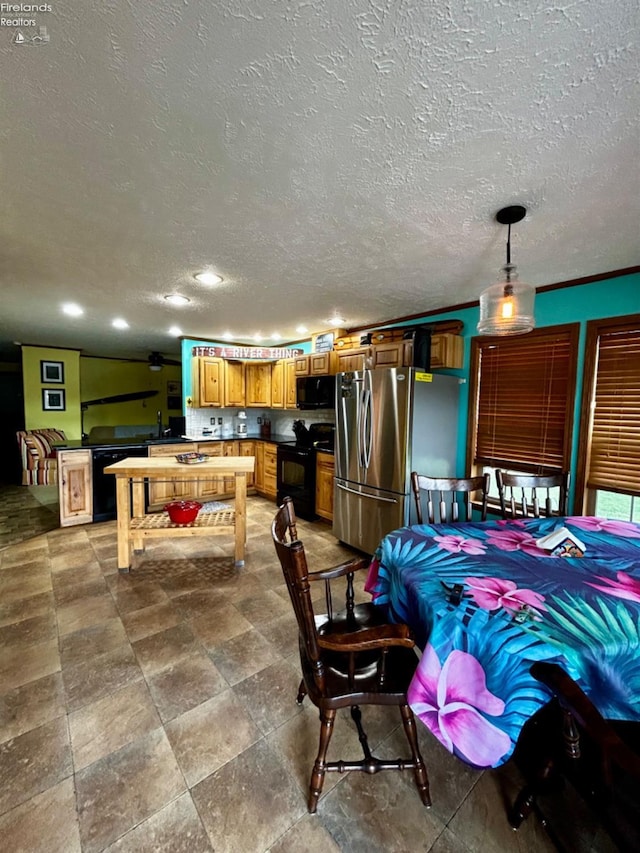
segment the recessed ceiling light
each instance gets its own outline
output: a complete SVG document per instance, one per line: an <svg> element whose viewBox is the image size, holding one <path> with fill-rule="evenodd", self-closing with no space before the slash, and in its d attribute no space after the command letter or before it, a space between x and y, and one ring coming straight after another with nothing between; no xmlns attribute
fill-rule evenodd
<svg viewBox="0 0 640 853"><path fill-rule="evenodd" d="M228 341L232 341L234 336L231 332L227 331L228 332L225 332L223 336L222 336L224 340Z"/></svg>
<svg viewBox="0 0 640 853"><path fill-rule="evenodd" d="M305 334L308 330L308 328L304 325L298 325L296 328L296 332L300 334Z"/></svg>
<svg viewBox="0 0 640 853"><path fill-rule="evenodd" d="M164 299L169 302L173 305L178 306L182 306L187 304L191 301L189 298L179 294L172 294L164 296Z"/></svg>
<svg viewBox="0 0 640 853"><path fill-rule="evenodd" d="M204 271L194 274L194 278L201 283L208 285L214 285L222 282L223 278L215 273L208 271Z"/></svg>
<svg viewBox="0 0 640 853"><path fill-rule="evenodd" d="M127 321L121 318L117 318L112 321L113 326L118 329L126 329L130 327Z"/></svg>
<svg viewBox="0 0 640 853"><path fill-rule="evenodd" d="M64 313L70 316L80 316L84 314L84 309L80 306L74 303L67 303L62 305L62 309Z"/></svg>
<svg viewBox="0 0 640 853"><path fill-rule="evenodd" d="M276 332L277 333L273 333L271 337L272 337L273 340L280 340L282 339L282 335L281 334Z"/></svg>
<svg viewBox="0 0 640 853"><path fill-rule="evenodd" d="M253 336L253 340L257 342L259 342L263 340L263 336L259 333L257 333Z"/></svg>
<svg viewBox="0 0 640 853"><path fill-rule="evenodd" d="M336 314L327 321L333 326L343 326L347 321L340 315Z"/></svg>
<svg viewBox="0 0 640 853"><path fill-rule="evenodd" d="M169 330L169 334L173 336L178 337L182 335L182 331L179 327L175 326L172 326Z"/></svg>

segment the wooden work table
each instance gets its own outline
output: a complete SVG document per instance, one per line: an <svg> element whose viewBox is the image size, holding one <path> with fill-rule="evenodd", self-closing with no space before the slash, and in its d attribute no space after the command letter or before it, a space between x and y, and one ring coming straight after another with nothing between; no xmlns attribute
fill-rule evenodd
<svg viewBox="0 0 640 853"><path fill-rule="evenodd" d="M117 528L118 569L122 572L130 571L132 547L134 551L144 551L144 539L149 538L213 535L234 533L234 555L236 566L243 566L246 535L246 495L247 475L254 471L255 457L211 457L208 461L196 464L184 464L171 457L133 457L121 460L105 468L104 472L116 476ZM234 477L235 483L235 509L208 513L200 512L195 521L187 525L179 525L172 522L165 512L145 514L145 482L208 480Z"/></svg>

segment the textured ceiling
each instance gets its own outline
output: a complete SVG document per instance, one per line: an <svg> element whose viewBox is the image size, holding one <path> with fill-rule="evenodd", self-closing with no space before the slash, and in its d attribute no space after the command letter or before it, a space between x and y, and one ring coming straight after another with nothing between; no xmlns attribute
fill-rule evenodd
<svg viewBox="0 0 640 853"><path fill-rule="evenodd" d="M257 332L295 340L298 323L322 329L337 310L350 328L476 299L480 290L495 280L504 261L506 230L492 219L505 204L523 203L530 212L512 231L512 253L522 278L537 286L638 265L640 194L639 6L637 0L574 0L570 2L439 0L200 0L81 0L52 4L53 12L30 15L48 28L49 44L12 44L13 29L0 27L0 150L2 177L0 200L0 347L11 349L12 341L78 347L91 354L143 355L151 349L176 354L179 345L166 332L175 323L189 336L218 339L228 329L242 342ZM224 277L224 284L209 289L192 280L191 273L210 266ZM60 314L62 301L78 301L87 311L81 321ZM162 296L180 291L192 300L185 309L170 308ZM115 315L128 319L130 330L118 333L109 325Z"/></svg>

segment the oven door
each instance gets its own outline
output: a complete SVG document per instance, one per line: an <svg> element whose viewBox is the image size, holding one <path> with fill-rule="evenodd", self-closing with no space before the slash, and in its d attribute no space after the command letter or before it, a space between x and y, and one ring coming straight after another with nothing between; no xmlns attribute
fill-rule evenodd
<svg viewBox="0 0 640 853"><path fill-rule="evenodd" d="M311 448L299 448L289 445L279 445L277 453L277 498L278 504L282 503L285 496L293 498L295 514L310 521L315 518L315 476L316 458L315 451Z"/></svg>

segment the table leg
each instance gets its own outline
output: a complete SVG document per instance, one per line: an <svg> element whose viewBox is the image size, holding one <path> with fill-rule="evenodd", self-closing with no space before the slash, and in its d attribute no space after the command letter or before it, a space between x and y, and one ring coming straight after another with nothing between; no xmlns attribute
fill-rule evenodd
<svg viewBox="0 0 640 853"><path fill-rule="evenodd" d="M247 478L245 473L236 473L235 478L235 565L239 567L244 565L246 534L246 484Z"/></svg>
<svg viewBox="0 0 640 853"><path fill-rule="evenodd" d="M131 515L129 477L116 475L116 496L117 518L117 535L118 569L122 572L129 572L130 568L130 519Z"/></svg>
<svg viewBox="0 0 640 853"><path fill-rule="evenodd" d="M133 518L143 517L145 513L144 486L144 478L132 479ZM133 542L133 548L135 552L139 552L144 551L144 539L141 537L134 537Z"/></svg>

